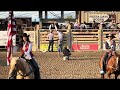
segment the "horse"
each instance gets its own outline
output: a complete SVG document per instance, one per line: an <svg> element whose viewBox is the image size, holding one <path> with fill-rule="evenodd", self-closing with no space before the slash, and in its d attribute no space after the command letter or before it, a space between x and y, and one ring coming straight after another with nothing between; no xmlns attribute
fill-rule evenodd
<svg viewBox="0 0 120 90"><path fill-rule="evenodd" d="M34 71L31 66L25 59L16 57L12 57L11 64L10 62L10 67L8 79L35 79L34 72Z"/></svg>
<svg viewBox="0 0 120 90"><path fill-rule="evenodd" d="M114 74L115 77L113 78L117 79L117 78L120 73L120 55L119 54L115 52L115 55L112 55L108 61L105 68L106 70L107 71L103 73L99 73L101 74L101 78L104 79L104 74L107 73L107 78L111 79L109 78L111 78L111 74ZM103 55L100 60L99 65L99 66L101 70L103 68L102 64L103 66Z"/></svg>

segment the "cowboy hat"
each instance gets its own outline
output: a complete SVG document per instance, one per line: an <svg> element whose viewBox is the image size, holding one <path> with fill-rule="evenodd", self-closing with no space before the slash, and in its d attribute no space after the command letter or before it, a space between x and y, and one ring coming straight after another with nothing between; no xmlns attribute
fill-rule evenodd
<svg viewBox="0 0 120 90"><path fill-rule="evenodd" d="M110 35L106 35L106 38L110 37L115 38L114 34L108 34Z"/></svg>
<svg viewBox="0 0 120 90"><path fill-rule="evenodd" d="M21 38L23 37L27 37L31 36L26 34L28 33L22 33L24 34L20 36Z"/></svg>

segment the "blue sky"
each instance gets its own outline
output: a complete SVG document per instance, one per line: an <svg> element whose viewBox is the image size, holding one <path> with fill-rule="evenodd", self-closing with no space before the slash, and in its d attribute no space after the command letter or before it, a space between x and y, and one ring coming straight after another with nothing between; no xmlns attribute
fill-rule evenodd
<svg viewBox="0 0 120 90"><path fill-rule="evenodd" d="M35 21L36 18L36 21L39 21L39 16L37 15L39 15L38 11L14 11L14 16L17 17L32 17L32 21ZM55 18L60 17L60 11L49 11L48 14L48 18ZM9 12L7 11L0 11L0 18L4 18L8 17ZM73 15L71 16L75 17L74 12L75 11L65 11L64 14L65 12L65 17L67 17L67 15ZM51 12L56 14L55 15L51 14ZM43 14L44 16L44 12L43 10ZM43 16L43 18L44 18L44 17Z"/></svg>
<svg viewBox="0 0 120 90"><path fill-rule="evenodd" d="M14 11L14 17L32 17L32 21L35 21L35 18L37 22L38 20L39 22L38 11L21 11L23 12L19 11ZM10 12L6 11L4 12L0 12L0 18L4 18L8 17L9 13Z"/></svg>

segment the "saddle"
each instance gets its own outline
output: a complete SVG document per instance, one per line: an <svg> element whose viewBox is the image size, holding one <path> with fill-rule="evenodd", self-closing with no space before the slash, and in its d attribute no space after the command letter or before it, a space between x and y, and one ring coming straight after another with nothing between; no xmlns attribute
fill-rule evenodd
<svg viewBox="0 0 120 90"><path fill-rule="evenodd" d="M35 70L34 66L31 64L31 60L27 59L23 56L23 57L20 58L24 58L22 59L26 60L27 63L32 67L33 71Z"/></svg>
<svg viewBox="0 0 120 90"><path fill-rule="evenodd" d="M35 77L35 79L40 79L40 75L39 68L35 60L34 59L33 57L31 60L25 58L25 57L21 57L26 60L28 64L32 67Z"/></svg>

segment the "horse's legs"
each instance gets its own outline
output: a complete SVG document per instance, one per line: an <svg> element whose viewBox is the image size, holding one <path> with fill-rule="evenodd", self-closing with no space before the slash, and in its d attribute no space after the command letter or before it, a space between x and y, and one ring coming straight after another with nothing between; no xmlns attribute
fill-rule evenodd
<svg viewBox="0 0 120 90"><path fill-rule="evenodd" d="M110 80L110 78L111 72L109 70L107 74L107 75Z"/></svg>
<svg viewBox="0 0 120 90"><path fill-rule="evenodd" d="M119 74L115 74L115 78L116 80Z"/></svg>
<svg viewBox="0 0 120 90"><path fill-rule="evenodd" d="M24 79L23 76L18 75L17 74L16 79Z"/></svg>
<svg viewBox="0 0 120 90"><path fill-rule="evenodd" d="M101 79L104 79L104 74L101 74Z"/></svg>

